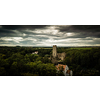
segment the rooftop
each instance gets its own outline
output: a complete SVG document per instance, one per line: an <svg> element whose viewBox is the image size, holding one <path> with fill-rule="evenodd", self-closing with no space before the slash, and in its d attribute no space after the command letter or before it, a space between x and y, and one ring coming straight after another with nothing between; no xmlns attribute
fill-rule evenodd
<svg viewBox="0 0 100 100"><path fill-rule="evenodd" d="M59 71L62 66L64 71L66 67L66 66L67 65L60 64L56 65L56 67Z"/></svg>

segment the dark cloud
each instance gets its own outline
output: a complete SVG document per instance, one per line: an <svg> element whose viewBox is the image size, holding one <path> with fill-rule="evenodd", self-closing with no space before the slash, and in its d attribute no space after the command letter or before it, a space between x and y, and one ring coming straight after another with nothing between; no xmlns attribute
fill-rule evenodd
<svg viewBox="0 0 100 100"><path fill-rule="evenodd" d="M32 29L30 30L38 29L45 28L49 25L2 25L3 30L4 29L17 30L21 30L26 29L24 30L28 29Z"/></svg>
<svg viewBox="0 0 100 100"><path fill-rule="evenodd" d="M74 25L72 26L74 30L76 30L84 32L100 32L100 25Z"/></svg>
<svg viewBox="0 0 100 100"><path fill-rule="evenodd" d="M7 44L7 45L11 44L14 45L12 44L16 45L19 44L14 41L12 41L0 40L0 44Z"/></svg>
<svg viewBox="0 0 100 100"><path fill-rule="evenodd" d="M0 40L0 44L5 43L3 42L7 42L4 40Z"/></svg>
<svg viewBox="0 0 100 100"><path fill-rule="evenodd" d="M56 28L60 31L58 32L63 32L65 34L69 32L71 32L75 34L74 36L70 36L69 39L70 37L73 38L79 38L77 37L81 38L90 37L95 37L100 38L100 25L72 25L68 26L65 25L61 26L60 26Z"/></svg>
<svg viewBox="0 0 100 100"><path fill-rule="evenodd" d="M58 31L65 32L100 32L100 25L72 25L68 26L64 25L66 26L62 25L64 26L60 26L56 28L60 30Z"/></svg>
<svg viewBox="0 0 100 100"><path fill-rule="evenodd" d="M76 45L83 43L84 45L87 44L93 45L97 44L100 45L100 39L99 41L100 35L100 25L3 25L1 26L0 27L0 45L3 44L8 44L17 45L15 44L22 45L36 45L45 46L43 45L50 44L48 45L55 43L58 45L60 44L61 46L61 44L65 46L72 44L73 46L74 44Z"/></svg>
<svg viewBox="0 0 100 100"><path fill-rule="evenodd" d="M32 35L38 34L37 35L39 34L27 31L25 30L30 30L41 29L45 29L51 25L1 25L0 30L0 37L15 37L13 36L18 37L20 36L18 35L23 36L23 33L27 34L27 36Z"/></svg>
<svg viewBox="0 0 100 100"><path fill-rule="evenodd" d="M8 30L0 28L0 33L12 33L12 31L10 30Z"/></svg>
<svg viewBox="0 0 100 100"><path fill-rule="evenodd" d="M11 35L15 35L13 31L5 29L0 28L0 37L11 36Z"/></svg>

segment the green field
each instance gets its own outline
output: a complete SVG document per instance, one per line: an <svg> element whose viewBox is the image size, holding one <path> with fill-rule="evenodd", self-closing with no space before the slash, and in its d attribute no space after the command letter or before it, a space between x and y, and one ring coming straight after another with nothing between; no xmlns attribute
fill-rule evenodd
<svg viewBox="0 0 100 100"><path fill-rule="evenodd" d="M86 50L91 50L92 48L91 47L87 48L83 47L82 48L78 47L80 48L76 47L78 48L71 48L69 49L74 49L83 50L81 49Z"/></svg>

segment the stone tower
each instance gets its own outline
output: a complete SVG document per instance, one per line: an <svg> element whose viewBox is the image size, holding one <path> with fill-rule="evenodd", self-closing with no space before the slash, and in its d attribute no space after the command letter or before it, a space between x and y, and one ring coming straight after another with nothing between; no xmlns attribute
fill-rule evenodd
<svg viewBox="0 0 100 100"><path fill-rule="evenodd" d="M56 58L57 56L57 46L55 45L53 45L53 57Z"/></svg>

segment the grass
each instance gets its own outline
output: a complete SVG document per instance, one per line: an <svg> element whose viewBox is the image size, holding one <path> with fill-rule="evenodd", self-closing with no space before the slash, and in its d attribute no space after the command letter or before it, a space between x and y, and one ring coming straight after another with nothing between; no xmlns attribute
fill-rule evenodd
<svg viewBox="0 0 100 100"><path fill-rule="evenodd" d="M83 47L82 48L78 47L80 48L76 47L78 48L69 48L72 49L76 49L81 50L79 49L83 50L81 49L86 50L91 50L92 48L91 47L87 48Z"/></svg>

